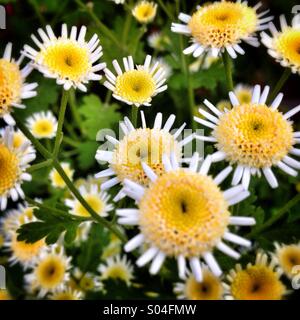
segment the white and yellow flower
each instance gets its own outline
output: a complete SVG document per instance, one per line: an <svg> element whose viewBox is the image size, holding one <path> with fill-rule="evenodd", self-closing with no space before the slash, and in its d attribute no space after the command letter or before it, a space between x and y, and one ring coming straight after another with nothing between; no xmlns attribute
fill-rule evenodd
<svg viewBox="0 0 300 320"><path fill-rule="evenodd" d="M27 286L28 292L38 292L38 297L43 298L49 293L53 293L57 290L63 290L66 284L70 277L69 273L71 257L67 257L64 252L63 248L57 245L52 245L47 248L47 250L42 251L40 255L36 261L31 272L31 273L25 275L25 279Z"/></svg>
<svg viewBox="0 0 300 320"><path fill-rule="evenodd" d="M275 251L272 255L272 256L276 261L287 277L292 278L297 274L300 274L300 243L294 244L285 245L277 243L275 243Z"/></svg>
<svg viewBox="0 0 300 320"><path fill-rule="evenodd" d="M113 209L113 205L108 202L110 197L105 191L100 191L99 186L95 184L91 184L90 186L86 186L82 185L78 188L81 195L89 205L99 216L104 217L108 216L109 212ZM65 204L71 209L71 213L78 216L85 217L89 217L90 215L80 202L75 198L69 199L69 198L65 200Z"/></svg>
<svg viewBox="0 0 300 320"><path fill-rule="evenodd" d="M121 129L125 136L119 141L113 137L106 136L107 140L115 146L113 151L98 150L95 158L99 161L108 162L109 168L97 173L95 177L100 178L113 176L112 178L102 183L101 187L103 191L125 181L123 179L129 179L147 186L150 181L144 171L141 163L144 162L153 169L158 176L165 170L163 169L162 156L166 153L175 152L178 162L182 155L184 146L190 142L195 137L192 134L179 141L179 137L184 129L185 123L178 129L171 133L171 129L175 121L175 115L170 115L165 124L162 126L162 113L157 113L152 130L147 127L145 117L141 110L142 128L135 128L126 116L120 124ZM125 195L121 190L114 200L116 201Z"/></svg>
<svg viewBox="0 0 300 320"><path fill-rule="evenodd" d="M14 132L10 127L6 127L3 135L0 139L0 161L1 165L0 168L0 209L4 211L7 205L8 198L10 198L14 201L16 201L20 198L24 198L24 193L21 187L22 181L30 181L32 176L25 171L29 167L29 163L35 159L35 153L34 149L31 149L31 152L26 152L30 144L29 142L25 142L16 149L13 144Z"/></svg>
<svg viewBox="0 0 300 320"><path fill-rule="evenodd" d="M270 23L270 28L271 36L264 32L261 34L262 42L268 49L268 53L279 62L282 66L287 68L291 68L293 73L300 73L300 53L299 49L300 45L300 16L299 14L294 17L292 21L291 26L288 26L286 19L283 15L280 17L281 31L278 31L274 24Z"/></svg>
<svg viewBox="0 0 300 320"><path fill-rule="evenodd" d="M52 186L56 188L65 188L66 185L64 181L60 175L56 170L57 169L52 169L49 176ZM70 164L66 162L62 162L61 165L66 174L70 180L72 180L74 172L74 170L72 169Z"/></svg>
<svg viewBox="0 0 300 320"><path fill-rule="evenodd" d="M83 295L82 291L76 290L71 289L73 288L67 287L63 287L65 288L58 289L49 295L49 299L52 300L82 300L83 296Z"/></svg>
<svg viewBox="0 0 300 320"><path fill-rule="evenodd" d="M56 136L57 128L57 120L51 111L46 111L48 112L40 112L34 113L31 117L27 118L26 122L27 126L35 138L39 139L43 139L46 138L50 139Z"/></svg>
<svg viewBox="0 0 300 320"><path fill-rule="evenodd" d="M252 175L263 173L266 179L272 188L278 187L278 182L272 170L272 166L277 167L286 173L292 176L298 175L296 169L300 169L300 163L289 155L300 156L300 149L295 148L296 144L300 143L300 132L294 132L290 118L300 111L300 105L283 114L278 109L284 96L281 92L269 106L266 102L270 88L267 85L261 93L261 86L256 85L253 90L252 98L250 103L241 103L233 92L229 93L230 100L233 108L230 110L221 111L208 101L204 101L205 106L213 113L210 113L201 108L199 110L200 114L204 116L206 120L197 117L193 118L200 124L213 130L210 136L206 137L202 136L196 136L197 139L214 143L218 151L213 154L211 158L212 162L217 162L225 160L236 167L233 177L232 184L237 185L241 180L243 185L247 190Z"/></svg>
<svg viewBox="0 0 300 320"><path fill-rule="evenodd" d="M15 125L15 122L11 114L14 108L24 109L26 105L22 104L22 100L25 99L31 98L37 95L36 89L38 85L37 83L26 83L26 77L32 72L32 67L28 64L21 69L21 64L23 60L24 56L23 55L16 61L11 57L12 51L12 43L7 43L3 56L0 60L0 117L9 125Z"/></svg>
<svg viewBox="0 0 300 320"><path fill-rule="evenodd" d="M200 260L204 260L215 276L220 276L222 272L213 254L213 250L216 249L237 260L241 254L228 246L223 240L247 247L251 245L250 241L234 234L228 229L230 225L249 226L255 224L255 219L248 217L242 217L232 216L228 207L240 202L249 196L249 192L244 190L242 184L222 192L218 186L229 174L232 168L227 168L221 172L214 179L207 175L211 161L208 156L198 171L199 156L196 152L190 162L189 168L180 168L173 152L170 159L165 154L163 160L165 171L164 175L158 176L146 163L142 163L145 173L151 181L150 187L145 187L127 178L124 182L125 187L123 191L128 196L134 199L138 205L138 209L133 208L119 209L115 212L119 215L118 223L124 225L138 225L139 233L128 242L124 248L127 253L139 247L146 247L146 249L138 259L136 263L140 268L151 261L150 274L158 273L164 261L168 257L177 259L180 278L185 278L187 270L186 262L188 261L195 279L200 283L203 279L202 269Z"/></svg>
<svg viewBox="0 0 300 320"><path fill-rule="evenodd" d="M78 280L78 287L85 292L92 291L100 291L104 289L104 286L101 280L100 276L98 276L90 272L87 272L83 273L79 268L75 268L73 272L73 276Z"/></svg>
<svg viewBox="0 0 300 320"><path fill-rule="evenodd" d="M165 49L165 45L170 43L170 39L161 32L156 31L156 32L151 33L147 38L148 45L152 48L159 51L163 51Z"/></svg>
<svg viewBox="0 0 300 320"><path fill-rule="evenodd" d="M201 283L197 282L194 276L189 272L184 282L180 282L175 284L174 288L174 292L178 299L195 300L222 300L224 291L223 285L220 278L216 277L213 273L209 271L207 267L203 267L203 280Z"/></svg>
<svg viewBox="0 0 300 320"><path fill-rule="evenodd" d="M14 265L18 263L22 265L25 270L33 266L36 260L39 256L44 249L45 251L46 245L44 239L39 240L33 243L29 243L22 241L17 240L17 231L12 232L5 242L4 247L10 252L10 256L8 260L11 265Z"/></svg>
<svg viewBox="0 0 300 320"><path fill-rule="evenodd" d="M151 56L148 54L143 65L138 65L135 67L132 56L127 57L123 57L124 73L116 59L112 63L117 75L113 74L107 67L104 71L107 80L103 83L107 88L113 92L113 96L118 100L122 101L130 105L134 105L138 107L142 105L150 106L153 97L167 89L167 85L164 84L166 80L164 69L159 66L159 62L151 65Z"/></svg>
<svg viewBox="0 0 300 320"><path fill-rule="evenodd" d="M171 30L174 32L186 35L191 37L192 44L184 50L184 54L192 54L196 58L206 52L210 52L215 57L226 50L232 58L236 58L237 54L243 54L245 53L239 44L243 41L255 47L259 46L259 42L256 36L256 32L263 30L268 28L268 23L274 17L264 17L269 10L259 13L258 10L261 6L261 2L253 7L248 6L247 2L242 2L219 1L203 6L198 6L197 11L191 16L184 13L180 13L178 18L183 23L172 23Z"/></svg>
<svg viewBox="0 0 300 320"><path fill-rule="evenodd" d="M277 266L276 261L273 259L268 263L268 257L265 253L259 252L256 258L255 264L249 263L244 269L240 264L236 265L235 269L232 269L227 276L228 283L224 283L225 291L225 299L230 300L282 300L287 293L287 291L284 285L280 279L282 272Z"/></svg>
<svg viewBox="0 0 300 320"><path fill-rule="evenodd" d="M102 76L96 73L105 68L105 63L98 63L94 65L102 56L102 48L99 44L98 34L94 34L92 38L87 42L85 39L86 33L86 27L82 26L79 31L76 26L72 27L69 34L67 25L63 23L61 31L61 36L56 37L51 27L47 24L46 30L38 29L38 33L41 39L40 41L35 35L30 36L38 48L35 49L28 45L24 45L24 55L33 60L33 64L45 77L54 78L58 85L63 85L65 90L69 90L71 87L80 89L82 91L87 92L86 84L90 81L99 81Z"/></svg>
<svg viewBox="0 0 300 320"><path fill-rule="evenodd" d="M125 282L129 287L133 278L134 278L133 273L134 270L132 264L128 261L126 256L121 257L120 255L115 255L117 256L107 258L106 263L102 264L98 267L98 271L100 272L100 276L102 280L112 279L115 280L119 280Z"/></svg>
<svg viewBox="0 0 300 320"><path fill-rule="evenodd" d="M145 24L149 23L153 21L156 15L157 9L157 4L156 4L153 2L145 1L143 0L136 4L132 11L133 16L134 16L137 21L143 24Z"/></svg>

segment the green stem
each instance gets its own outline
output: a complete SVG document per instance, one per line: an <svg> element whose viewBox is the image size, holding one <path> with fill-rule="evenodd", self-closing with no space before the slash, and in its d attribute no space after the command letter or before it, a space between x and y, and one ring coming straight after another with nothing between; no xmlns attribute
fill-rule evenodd
<svg viewBox="0 0 300 320"><path fill-rule="evenodd" d="M249 238L254 236L258 234L267 229L275 223L279 221L281 219L288 213L290 209L296 205L300 200L300 194L297 194L296 196L286 203L283 207L279 209L277 213L264 223L264 224L257 228L247 235Z"/></svg>
<svg viewBox="0 0 300 320"><path fill-rule="evenodd" d="M274 88L270 95L269 96L267 104L268 102L268 104L272 102L276 97L280 91L283 87L286 82L289 78L292 72L290 68L285 68L285 69L281 77Z"/></svg>
<svg viewBox="0 0 300 320"><path fill-rule="evenodd" d="M117 236L123 241L126 241L126 237L114 226L110 224L107 220L98 215L89 205L74 185L65 172L58 161L54 158L53 163L55 168L66 184L69 189L76 198L89 213L93 219L99 223L107 228Z"/></svg>
<svg viewBox="0 0 300 320"><path fill-rule="evenodd" d="M137 49L141 39L143 36L147 31L147 27L146 25L142 25L140 29L139 33L136 38L133 49L132 50L132 54L133 58L137 58L135 57Z"/></svg>
<svg viewBox="0 0 300 320"><path fill-rule="evenodd" d="M51 206L51 207L44 204L42 204L30 198L26 197L25 199L27 203L31 205L32 206L37 207L41 209L47 210L47 211L62 215L62 216L66 216L71 217L75 220L84 222L85 221L91 221L91 218L77 216L75 215L71 215L65 211L55 208Z"/></svg>
<svg viewBox="0 0 300 320"><path fill-rule="evenodd" d="M59 151L63 136L63 130L62 132L64 121L65 115L68 99L68 91L63 90L61 101L61 105L60 106L58 122L57 131L54 148L53 155L53 159L56 159L59 152Z"/></svg>
<svg viewBox="0 0 300 320"><path fill-rule="evenodd" d="M122 40L123 52L126 53L127 47L127 40L131 25L132 19L132 13L130 9L127 13L127 14L125 22L123 31Z"/></svg>
<svg viewBox="0 0 300 320"><path fill-rule="evenodd" d="M43 15L41 14L40 9L36 1L37 0L29 0L29 2L34 10L41 24L41 25L45 26L47 24L45 19Z"/></svg>
<svg viewBox="0 0 300 320"><path fill-rule="evenodd" d="M91 8L86 5L80 0L75 0L79 7L88 13L97 26L103 34L104 34L114 42L115 44L119 49L123 49L121 44L108 27L100 21L96 14L93 12L92 8Z"/></svg>
<svg viewBox="0 0 300 320"><path fill-rule="evenodd" d="M84 134L84 129L83 129L81 117L78 111L78 109L76 103L76 99L75 90L72 88L71 90L70 88L69 103L71 110L73 118L75 121L77 126L82 134Z"/></svg>
<svg viewBox="0 0 300 320"><path fill-rule="evenodd" d="M127 241L126 237L114 226L109 222L103 218L98 215L89 205L82 196L65 172L56 158L53 158L53 155L35 138L24 124L14 114L14 118L17 126L23 133L32 143L40 153L46 160L53 160L53 165L56 170L62 178L66 184L69 189L76 198L89 213L94 220L100 224L107 228L116 235L119 239L123 241Z"/></svg>
<svg viewBox="0 0 300 320"><path fill-rule="evenodd" d="M225 70L226 77L227 83L228 91L233 91L234 89L232 74L232 70L231 61L228 53L225 49L223 53L222 52L222 57Z"/></svg>
<svg viewBox="0 0 300 320"><path fill-rule="evenodd" d="M137 126L138 111L138 107L137 107L133 105L131 107L131 121L134 127L136 128Z"/></svg>
<svg viewBox="0 0 300 320"><path fill-rule="evenodd" d="M63 138L63 142L75 148L77 148L80 144L79 142L75 141L72 139L68 137L64 136Z"/></svg>
<svg viewBox="0 0 300 320"><path fill-rule="evenodd" d="M174 15L170 12L162 0L158 0L158 2L160 6L166 14L171 21L173 21L175 19Z"/></svg>
<svg viewBox="0 0 300 320"><path fill-rule="evenodd" d="M52 159L48 159L50 160L46 160L36 164L30 166L27 170L27 172L31 173L35 171L39 170L43 168L48 167L52 165Z"/></svg>
<svg viewBox="0 0 300 320"><path fill-rule="evenodd" d="M18 119L18 118L15 113L14 115L14 119L16 123L16 125L22 132L32 143L33 145L46 160L50 159L52 158L52 154L37 140L27 128L24 124L24 122Z"/></svg>

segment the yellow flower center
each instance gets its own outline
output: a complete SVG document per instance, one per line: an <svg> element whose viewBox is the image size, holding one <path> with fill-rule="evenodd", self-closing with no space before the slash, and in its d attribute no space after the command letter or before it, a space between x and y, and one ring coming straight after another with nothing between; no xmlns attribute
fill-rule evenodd
<svg viewBox="0 0 300 320"><path fill-rule="evenodd" d="M143 103L151 100L151 98L155 91L155 83L150 73L144 70L140 69L141 70L134 70L128 71L117 77L116 82L116 89L115 94L126 100L134 103L138 103L142 104Z"/></svg>
<svg viewBox="0 0 300 320"><path fill-rule="evenodd" d="M200 255L207 251L211 251L220 240L226 230L228 223L230 214L228 210L228 206L221 191L210 177L186 171L182 169L166 173L157 179L146 191L140 203L140 216L139 223L141 230L147 241L157 247L163 252L170 256L177 256L181 254L187 257L192 257Z"/></svg>
<svg viewBox="0 0 300 320"><path fill-rule="evenodd" d="M265 105L251 104L244 104L235 107L229 112L223 115L220 119L219 125L215 129L214 134L218 142L217 145L218 149L225 152L230 162L258 168L269 167L281 160L289 151L293 144L293 130L291 124L283 118L282 114L276 110L272 110Z"/></svg>
<svg viewBox="0 0 300 320"><path fill-rule="evenodd" d="M279 252L278 256L279 262L281 267L287 275L292 276L296 274L293 274L293 267L296 266L300 265L300 247L296 245L291 245L287 246L284 246Z"/></svg>
<svg viewBox="0 0 300 320"><path fill-rule="evenodd" d="M26 140L25 136L20 132L15 132L13 136L13 147L17 149L23 144Z"/></svg>
<svg viewBox="0 0 300 320"><path fill-rule="evenodd" d="M85 291L89 291L93 290L95 286L94 287L94 282L92 278L87 276L84 276L80 281L80 288L81 288Z"/></svg>
<svg viewBox="0 0 300 320"><path fill-rule="evenodd" d="M221 281L210 272L205 270L203 274L203 280L201 283L197 282L193 276L190 276L187 280L185 284L185 296L190 300L221 300L223 292L223 287Z"/></svg>
<svg viewBox="0 0 300 320"><path fill-rule="evenodd" d="M244 89L242 89L237 92L235 92L236 96L238 99L238 101L242 104L249 104L251 102L252 96L252 91L250 90ZM230 107L229 109L231 109Z"/></svg>
<svg viewBox="0 0 300 320"><path fill-rule="evenodd" d="M18 103L20 100L21 89L23 83L21 74L18 66L15 62L10 62L4 59L0 59L0 115L2 115L9 112L11 107L11 103Z"/></svg>
<svg viewBox="0 0 300 320"><path fill-rule="evenodd" d="M147 23L153 20L156 14L157 7L156 6L154 3L145 1L143 1L140 3L134 8L133 13L133 14L138 21L142 23Z"/></svg>
<svg viewBox="0 0 300 320"><path fill-rule="evenodd" d="M42 61L52 73L57 74L61 78L68 79L75 82L82 80L88 72L91 67L91 64L89 60L89 54L87 48L79 45L76 41L60 39L41 51L36 60L38 62Z"/></svg>
<svg viewBox="0 0 300 320"><path fill-rule="evenodd" d="M98 195L89 194L91 195L89 195L84 196L84 197L86 201L93 210L100 215L101 215L102 212L104 208L104 204L102 200L100 199ZM74 213L77 215L84 217L89 217L90 215L88 211L84 208L82 204L78 202L75 207L74 209Z"/></svg>
<svg viewBox="0 0 300 320"><path fill-rule="evenodd" d="M21 262L27 262L32 260L32 259L37 257L41 249L45 244L44 240L40 240L34 243L27 243L23 241L19 241L17 240L17 236L12 237L11 249L12 251L14 256Z"/></svg>
<svg viewBox="0 0 300 320"><path fill-rule="evenodd" d="M25 223L29 223L27 222L33 220L34 216L34 213L33 215L34 208L30 207L31 208L26 208L20 215L18 219L19 224L21 225Z"/></svg>
<svg viewBox="0 0 300 320"><path fill-rule="evenodd" d="M300 30L298 29L287 28L286 30L285 30L274 38L274 42L275 48L280 54L283 58L287 60L289 64L299 67L300 67Z"/></svg>
<svg viewBox="0 0 300 320"><path fill-rule="evenodd" d="M126 282L126 283L130 282L131 278L131 274L130 273L125 266L119 264L115 264L107 268L107 269L104 275L103 274L103 278L108 279L120 280Z"/></svg>
<svg viewBox="0 0 300 320"><path fill-rule="evenodd" d="M60 175L56 170L53 170L50 175L50 178L52 183L54 187L63 188L65 187L65 183L61 176ZM73 170L70 168L69 164L62 164L62 166L69 179L72 179L73 174Z"/></svg>
<svg viewBox="0 0 300 320"><path fill-rule="evenodd" d="M188 24L192 35L196 40L199 43L204 46L208 46L220 48L237 43L244 37L246 37L256 31L258 20L255 10L242 3L222 2L218 2L213 4L203 7L193 14L191 19Z"/></svg>
<svg viewBox="0 0 300 320"><path fill-rule="evenodd" d="M46 119L39 119L41 120L36 120L32 127L32 132L34 136L42 138L44 137L48 137L52 135L55 129L52 122L50 120Z"/></svg>
<svg viewBox="0 0 300 320"><path fill-rule="evenodd" d="M244 270L238 271L232 282L231 287L231 293L235 300L281 300L285 292L285 287L279 279L277 274L269 267L264 265L255 265L247 267L248 268Z"/></svg>
<svg viewBox="0 0 300 320"><path fill-rule="evenodd" d="M170 154L173 150L178 157L181 155L181 149L177 142L171 134L157 129L150 129L138 129L131 132L124 137L117 146L113 154L113 158L111 166L116 173L119 179L122 181L126 178L140 183L144 185L148 183L149 181L142 167L141 162L147 163L154 171L157 175L161 175L165 171L162 162L162 158L163 154Z"/></svg>
<svg viewBox="0 0 300 320"><path fill-rule="evenodd" d="M58 256L50 255L40 262L35 271L37 281L40 286L47 289L53 289L60 285L64 280L66 269L66 265L63 259Z"/></svg>
<svg viewBox="0 0 300 320"><path fill-rule="evenodd" d="M14 186L19 177L20 172L18 165L19 164L17 156L12 152L0 141L0 196L4 195L4 194Z"/></svg>
<svg viewBox="0 0 300 320"><path fill-rule="evenodd" d="M60 292L55 294L50 298L53 300L77 300L77 297L71 292L67 292L67 291L65 292Z"/></svg>

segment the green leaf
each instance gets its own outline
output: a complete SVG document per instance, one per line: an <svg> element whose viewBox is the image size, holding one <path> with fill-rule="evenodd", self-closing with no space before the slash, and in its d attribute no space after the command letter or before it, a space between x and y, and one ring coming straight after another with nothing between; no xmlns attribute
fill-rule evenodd
<svg viewBox="0 0 300 320"><path fill-rule="evenodd" d="M81 143L78 147L79 154L78 157L78 162L80 169L81 169L85 170L89 168L94 164L95 164L95 157L96 151L98 147L98 143L95 141L89 141Z"/></svg>
<svg viewBox="0 0 300 320"><path fill-rule="evenodd" d="M41 239L46 238L46 243L49 244L55 243L63 232L65 232L65 241L69 243L75 240L76 235L76 231L80 223L84 221L83 219L56 209L50 210L44 208L34 209L34 215L39 221L24 224L19 228L17 232L19 241L24 241L28 243L33 243Z"/></svg>
<svg viewBox="0 0 300 320"><path fill-rule="evenodd" d="M112 128L121 118L121 114L117 111L118 105L114 104L108 105L110 106L105 106L97 96L93 94L83 97L83 104L79 107L79 111L84 118L83 122L83 126L87 133L89 139L95 141L97 133L100 129L105 128Z"/></svg>
<svg viewBox="0 0 300 320"><path fill-rule="evenodd" d="M102 226L98 224L93 224L91 228L88 240L83 243L81 247L81 251L77 258L77 262L79 267L83 272L92 271L96 271L97 267L99 263L99 259L101 255L103 250L108 244L110 239L110 235L109 231Z"/></svg>

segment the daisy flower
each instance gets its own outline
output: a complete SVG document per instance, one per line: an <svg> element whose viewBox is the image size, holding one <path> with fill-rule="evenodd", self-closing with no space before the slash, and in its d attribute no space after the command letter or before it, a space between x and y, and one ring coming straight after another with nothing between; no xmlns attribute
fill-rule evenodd
<svg viewBox="0 0 300 320"><path fill-rule="evenodd" d="M24 241L17 241L17 233L15 230L7 239L4 244L5 249L10 252L10 256L8 261L12 266L18 263L23 266L24 270L26 270L32 266L41 253L41 251L45 249L46 245L44 239L42 239L33 243L28 243Z"/></svg>
<svg viewBox="0 0 300 320"><path fill-rule="evenodd" d="M140 2L136 4L132 11L133 16L134 16L137 21L143 24L145 24L149 23L153 21L156 15L157 9L157 4L153 3L155 2L144 1L140 1Z"/></svg>
<svg viewBox="0 0 300 320"><path fill-rule="evenodd" d="M33 147L30 142L25 136L19 129L15 129L11 128L11 129L13 136L13 147L17 149L21 147L21 145L26 144L24 143L28 144L28 146L25 150L24 153L33 153L35 152ZM5 129L0 129L0 136L3 138L5 131Z"/></svg>
<svg viewBox="0 0 300 320"><path fill-rule="evenodd" d="M184 282L180 282L175 284L174 291L178 299L197 300L222 300L224 290L223 285L220 279L210 272L207 267L203 267L203 280L201 283L197 282L194 276L189 272L187 277Z"/></svg>
<svg viewBox="0 0 300 320"><path fill-rule="evenodd" d="M13 108L17 108L24 109L25 105L22 104L22 100L25 99L31 98L37 95L36 91L33 89L36 89L38 85L37 83L26 83L26 77L32 72L32 67L28 64L21 69L21 64L23 60L24 56L23 55L16 61L11 57L12 51L12 43L7 43L3 56L0 60L0 117L9 125L15 125L15 122L11 115Z"/></svg>
<svg viewBox="0 0 300 320"><path fill-rule="evenodd" d="M99 186L94 184L89 185L91 186L86 187L83 185L79 187L79 191L82 196L89 205L99 216L104 217L108 216L108 214L113 208L112 204L108 203L110 196L106 192L100 191ZM83 206L75 197L71 199L66 199L65 204L71 209L71 213L78 216L85 217L89 217L90 215L86 209Z"/></svg>
<svg viewBox="0 0 300 320"><path fill-rule="evenodd" d="M223 192L218 185L227 177L231 170L227 168L214 179L207 175L210 162L209 157L204 161L198 171L199 154L195 153L191 160L189 168L180 168L173 152L170 159L166 156L162 157L166 173L159 176L144 162L143 167L151 182L148 188L128 179L124 180L124 192L136 201L138 209L132 208L120 209L116 211L119 218L117 223L127 225L138 225L139 233L126 244L124 250L128 252L145 245L147 248L138 259L136 263L139 267L143 266L152 261L150 268L150 274L158 273L166 257L173 257L177 259L180 278L184 279L187 271L186 262L188 261L196 281L201 282L203 277L200 259L204 260L215 276L220 276L222 272L213 254L213 250L216 249L233 258L238 259L240 254L228 246L223 240L247 247L252 244L247 240L230 232L228 228L231 225L249 226L255 224L255 219L248 217L232 217L228 207L240 202L249 196L249 192L244 190L241 185L229 189Z"/></svg>
<svg viewBox="0 0 300 320"><path fill-rule="evenodd" d="M13 146L13 132L10 127L6 127L3 135L0 139L0 161L1 165L0 170L0 209L5 211L7 204L8 198L10 198L14 201L17 201L20 197L24 199L24 193L21 187L22 181L30 181L32 176L25 171L29 167L29 163L35 159L35 152L32 148L32 153L25 152L28 148L31 143L27 142L23 143L18 149Z"/></svg>
<svg viewBox="0 0 300 320"><path fill-rule="evenodd" d="M300 243L296 244L285 245L277 243L275 243L275 251L272 255L287 277L292 278L298 273L299 273L299 270L295 272L293 268L300 265Z"/></svg>
<svg viewBox="0 0 300 320"><path fill-rule="evenodd" d="M50 139L56 136L57 126L57 120L51 111L46 111L48 112L41 112L35 113L30 117L26 120L26 122L27 126L35 138L39 139L43 139L46 138Z"/></svg>
<svg viewBox="0 0 300 320"><path fill-rule="evenodd" d="M101 185L102 190L105 190L128 179L146 185L150 181L144 171L141 162L146 162L154 171L159 176L163 171L162 154L174 151L178 160L181 158L183 147L193 139L193 135L188 136L179 142L178 138L186 125L185 123L177 130L171 133L170 131L175 121L175 115L171 115L162 126L162 114L158 113L155 119L153 129L147 128L145 117L141 110L142 128L135 128L127 117L120 124L121 129L125 136L119 141L110 136L106 136L107 140L114 145L113 151L98 150L96 154L96 160L108 162L109 168L97 173L95 177L100 178L114 176ZM116 201L123 195L122 189L114 200Z"/></svg>
<svg viewBox="0 0 300 320"><path fill-rule="evenodd" d="M276 267L276 261L273 259L268 263L268 257L265 253L259 252L256 258L255 264L249 263L245 269L240 264L236 265L235 269L232 269L227 276L228 283L224 283L226 292L225 295L225 299L232 300L282 300L287 291L280 279L282 272L280 269Z"/></svg>
<svg viewBox="0 0 300 320"><path fill-rule="evenodd" d="M54 292L49 295L49 299L52 300L80 300L83 298L83 294L81 291L77 290L72 290L74 289L67 287L63 287L65 288L55 290Z"/></svg>
<svg viewBox="0 0 300 320"><path fill-rule="evenodd" d="M165 48L165 44L169 44L170 41L168 37L166 36L161 32L156 31L156 32L151 33L147 38L148 45L152 48L156 50L163 51Z"/></svg>
<svg viewBox="0 0 300 320"><path fill-rule="evenodd" d="M176 33L183 34L191 37L192 44L183 51L184 54L193 54L194 57L198 57L204 53L209 52L215 57L226 50L232 58L237 58L237 53L241 54L245 53L239 44L243 41L253 46L260 46L255 33L268 28L268 23L274 17L264 17L269 10L258 13L261 3L252 8L246 2L236 1L238 2L218 1L211 4L203 6L199 6L196 12L191 16L184 13L180 13L178 18L183 23L172 23L171 30Z"/></svg>
<svg viewBox="0 0 300 320"><path fill-rule="evenodd" d="M75 268L73 274L74 277L79 281L78 285L80 289L86 292L89 291L99 291L103 290L104 287L102 282L99 276L97 276L90 272L87 272L83 273L79 268Z"/></svg>
<svg viewBox="0 0 300 320"><path fill-rule="evenodd" d="M149 106L151 105L152 98L159 93L165 91L168 87L164 84L166 80L164 68L159 67L159 62L151 65L151 56L148 54L143 65L138 65L135 67L132 56L123 58L124 72L122 70L117 60L114 60L112 63L117 75L113 74L108 68L104 69L105 75L107 80L103 83L107 88L113 92L113 97L130 105L134 105L138 107L142 105Z"/></svg>
<svg viewBox="0 0 300 320"><path fill-rule="evenodd" d="M35 35L30 36L38 48L35 49L28 45L24 45L24 54L33 61L33 65L46 77L55 78L58 85L63 85L64 90L68 90L72 87L77 88L84 92L87 92L86 84L90 81L99 81L101 77L97 72L105 68L105 63L98 63L94 65L102 55L102 48L99 44L99 40L96 33L87 43L85 39L86 33L86 27L82 26L78 31L76 25L72 27L68 35L68 29L66 24L62 24L61 36L56 37L51 27L47 24L46 30L38 29L38 33L41 39L40 41Z"/></svg>
<svg viewBox="0 0 300 320"><path fill-rule="evenodd" d="M36 261L31 272L31 273L25 275L25 280L27 285L28 291L33 292L38 291L38 297L41 298L45 297L47 293L51 293L64 288L70 276L69 272L70 266L71 257L67 257L64 252L63 248L57 245L52 245L47 248L47 250L42 251L40 255Z"/></svg>
<svg viewBox="0 0 300 320"><path fill-rule="evenodd" d="M212 104L205 99L204 103L213 114L210 113L200 108L199 111L207 120L195 117L195 121L213 130L209 137L197 136L198 139L205 141L213 142L218 150L211 157L212 162L227 161L232 165L236 165L232 182L234 186L242 181L243 186L247 189L250 183L251 175L259 175L263 174L272 188L278 187L278 182L272 170L272 166L277 167L286 173L293 176L297 175L296 169L300 169L300 162L291 157L290 155L300 156L300 149L295 148L295 144L299 143L300 132L294 132L290 118L300 111L300 105L283 114L278 109L284 96L281 92L269 107L266 103L270 87L266 86L262 93L260 85L254 87L252 98L250 103L244 103L240 102L234 93L230 91L229 95L233 108L230 110L220 111Z"/></svg>
<svg viewBox="0 0 300 320"><path fill-rule="evenodd" d="M54 169L52 169L49 176L52 186L56 188L65 188L66 185L64 181L58 172ZM63 162L61 165L66 174L70 180L72 180L74 172L74 171L69 163Z"/></svg>
<svg viewBox="0 0 300 320"><path fill-rule="evenodd" d="M110 279L124 281L129 287L134 277L133 274L133 267L125 255L122 258L120 255L116 255L118 256L110 257L107 259L105 264L100 264L99 268L98 266L98 271L99 271L101 275L101 279L104 280Z"/></svg>
<svg viewBox="0 0 300 320"><path fill-rule="evenodd" d="M234 93L238 99L238 100L241 104L244 103L251 103L252 98L253 88L252 86L242 84L238 84L234 89Z"/></svg>
<svg viewBox="0 0 300 320"><path fill-rule="evenodd" d="M0 223L0 229L5 235L9 236L15 232L21 225L35 221L36 219L33 212L34 211L34 207L29 207L26 202L23 206L23 204L18 204L18 208L17 209L13 209L7 212L4 217L1 218Z"/></svg>
<svg viewBox="0 0 300 320"><path fill-rule="evenodd" d="M288 26L286 19L283 15L280 17L281 31L278 31L273 23L270 23L270 28L271 36L264 32L261 34L262 42L268 49L268 53L280 63L283 67L287 67L291 69L293 73L300 73L300 56L299 52L300 36L300 16L299 14L293 17L291 26Z"/></svg>

